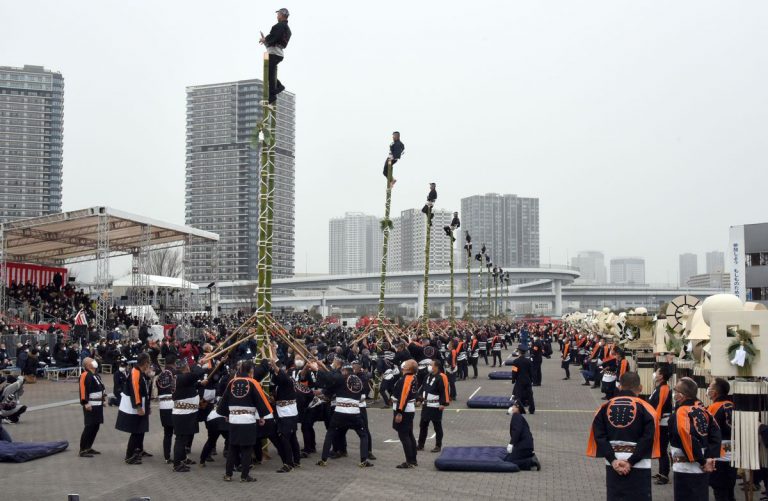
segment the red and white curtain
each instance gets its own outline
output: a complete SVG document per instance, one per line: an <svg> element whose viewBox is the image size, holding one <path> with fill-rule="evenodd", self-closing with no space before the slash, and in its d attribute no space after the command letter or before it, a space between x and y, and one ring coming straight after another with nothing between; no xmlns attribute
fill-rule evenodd
<svg viewBox="0 0 768 501"><path fill-rule="evenodd" d="M19 285L28 283L32 283L40 287L45 286L53 282L53 278L58 271L62 276L64 286L67 282L67 268L50 267L32 264L11 262L7 262L6 285L9 285L14 281Z"/></svg>

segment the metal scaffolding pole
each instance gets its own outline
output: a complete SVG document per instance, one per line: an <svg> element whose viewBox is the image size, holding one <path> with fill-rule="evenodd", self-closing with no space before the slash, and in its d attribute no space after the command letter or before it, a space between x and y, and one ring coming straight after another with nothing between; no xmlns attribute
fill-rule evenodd
<svg viewBox="0 0 768 501"><path fill-rule="evenodd" d="M96 259L97 263L96 284L97 298L96 321L96 326L99 331L104 331L106 326L106 322L112 299L109 288L110 275L109 270L109 257L110 253L109 238L109 219L107 214L102 212L98 216L97 247Z"/></svg>
<svg viewBox="0 0 768 501"><path fill-rule="evenodd" d="M151 225L143 225L140 245L132 255L132 302L137 308L137 316L141 321L145 320L148 311L146 307L149 302L149 278L148 274L149 262L149 250L151 246L151 240L152 230Z"/></svg>

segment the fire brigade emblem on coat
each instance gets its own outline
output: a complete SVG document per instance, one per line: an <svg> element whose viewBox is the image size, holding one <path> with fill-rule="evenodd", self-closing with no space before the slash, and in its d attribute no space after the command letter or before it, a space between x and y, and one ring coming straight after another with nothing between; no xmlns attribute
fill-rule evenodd
<svg viewBox="0 0 768 501"><path fill-rule="evenodd" d="M614 428L625 428L631 425L634 421L637 415L637 404L632 399L619 397L614 399L608 407L606 414L609 422Z"/></svg>
<svg viewBox="0 0 768 501"><path fill-rule="evenodd" d="M434 358L434 357L436 353L435 349L433 346L429 345L429 346L424 347L423 351L425 356L430 359Z"/></svg>
<svg viewBox="0 0 768 501"><path fill-rule="evenodd" d="M725 419L726 423L729 427L732 427L732 416L734 408L733 404L729 402L725 402L723 406L723 411L725 415Z"/></svg>
<svg viewBox="0 0 768 501"><path fill-rule="evenodd" d="M235 380L231 385L231 391L232 395L238 398L242 398L248 395L250 389L250 385L248 381L242 380Z"/></svg>
<svg viewBox="0 0 768 501"><path fill-rule="evenodd" d="M312 390L306 385L294 380L294 387L295 391L296 391L303 394L308 394L312 393Z"/></svg>
<svg viewBox="0 0 768 501"><path fill-rule="evenodd" d="M694 429L700 436L705 437L708 435L709 427L709 423L708 414L702 410L697 411L699 412L693 411L690 415L692 419Z"/></svg>
<svg viewBox="0 0 768 501"><path fill-rule="evenodd" d="M157 379L157 387L161 389L167 389L172 387L174 380L173 373L169 370L165 370L160 373Z"/></svg>
<svg viewBox="0 0 768 501"><path fill-rule="evenodd" d="M362 380L356 375L351 375L347 378L346 383L347 389L351 392L356 393L361 392L363 388Z"/></svg>

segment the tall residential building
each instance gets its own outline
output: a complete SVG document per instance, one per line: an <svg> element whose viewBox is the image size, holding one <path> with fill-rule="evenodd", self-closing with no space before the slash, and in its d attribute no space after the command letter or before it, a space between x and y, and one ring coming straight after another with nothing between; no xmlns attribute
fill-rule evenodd
<svg viewBox="0 0 768 501"><path fill-rule="evenodd" d="M706 274L719 274L725 272L725 265L724 252L720 251L712 251L706 253Z"/></svg>
<svg viewBox="0 0 768 501"><path fill-rule="evenodd" d="M47 70L40 66L26 65L22 68L0 66L0 222L23 218L36 217L60 212L62 205L63 125L64 79L60 73Z"/></svg>
<svg viewBox="0 0 768 501"><path fill-rule="evenodd" d="M409 209L401 212L399 219L400 261L400 271L416 271L424 269L425 259L426 227L426 216L418 209ZM450 224L453 216L453 212L443 209L433 209L434 217L430 238L430 269L448 269L449 265L451 242L444 232L443 227Z"/></svg>
<svg viewBox="0 0 768 501"><path fill-rule="evenodd" d="M504 268L517 267L538 267L540 262L539 233L539 200L535 198L525 198L510 194L504 195L491 193L483 195L476 195L461 199L461 214L462 230L469 232L472 237L473 245L478 249L485 243L494 263ZM462 252L463 259L467 258L464 250Z"/></svg>
<svg viewBox="0 0 768 501"><path fill-rule="evenodd" d="M579 284L592 285L604 284L607 283L607 272L605 262L604 253L597 251L580 251L577 256L571 259L571 265L579 270L581 275L575 282Z"/></svg>
<svg viewBox="0 0 768 501"><path fill-rule="evenodd" d="M382 248L383 234L381 230L379 219L375 216L356 212L347 212L344 217L330 219L329 224L329 274L350 274L367 273L379 271Z"/></svg>
<svg viewBox="0 0 768 501"><path fill-rule="evenodd" d="M257 280L260 150L251 146L252 133L262 117L262 81L254 79L241 81L187 87L187 120L185 217L187 225L219 234L218 255L220 280ZM277 124L272 265L274 278L293 276L294 268L294 233L295 185L294 170L295 124L295 95L284 91L277 100ZM187 251L187 277L194 282L207 282L211 279L210 266L213 249L211 244L194 244Z"/></svg>
<svg viewBox="0 0 768 501"><path fill-rule="evenodd" d="M687 286L689 279L698 274L698 257L696 254L688 253L684 253L679 256L679 286Z"/></svg>
<svg viewBox="0 0 768 501"><path fill-rule="evenodd" d="M645 284L645 261L641 258L616 258L610 260L610 283L620 285L638 285Z"/></svg>

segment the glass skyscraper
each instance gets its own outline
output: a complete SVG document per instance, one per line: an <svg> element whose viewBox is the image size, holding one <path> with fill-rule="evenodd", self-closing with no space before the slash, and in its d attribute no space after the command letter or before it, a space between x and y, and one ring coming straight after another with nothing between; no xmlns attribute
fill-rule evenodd
<svg viewBox="0 0 768 501"><path fill-rule="evenodd" d="M262 118L262 80L240 81L187 87L186 167L185 216L187 225L219 234L220 238L218 246L219 280L257 280L260 151L251 146L252 132ZM290 277L294 272L295 144L295 95L283 91L278 99L273 246L273 278ZM212 280L211 271L212 244L195 244L188 247L186 278L194 282L206 283Z"/></svg>
<svg viewBox="0 0 768 501"><path fill-rule="evenodd" d="M22 68L0 66L0 222L46 215L62 211L63 124L64 79L60 73L47 70L40 66L26 65Z"/></svg>

